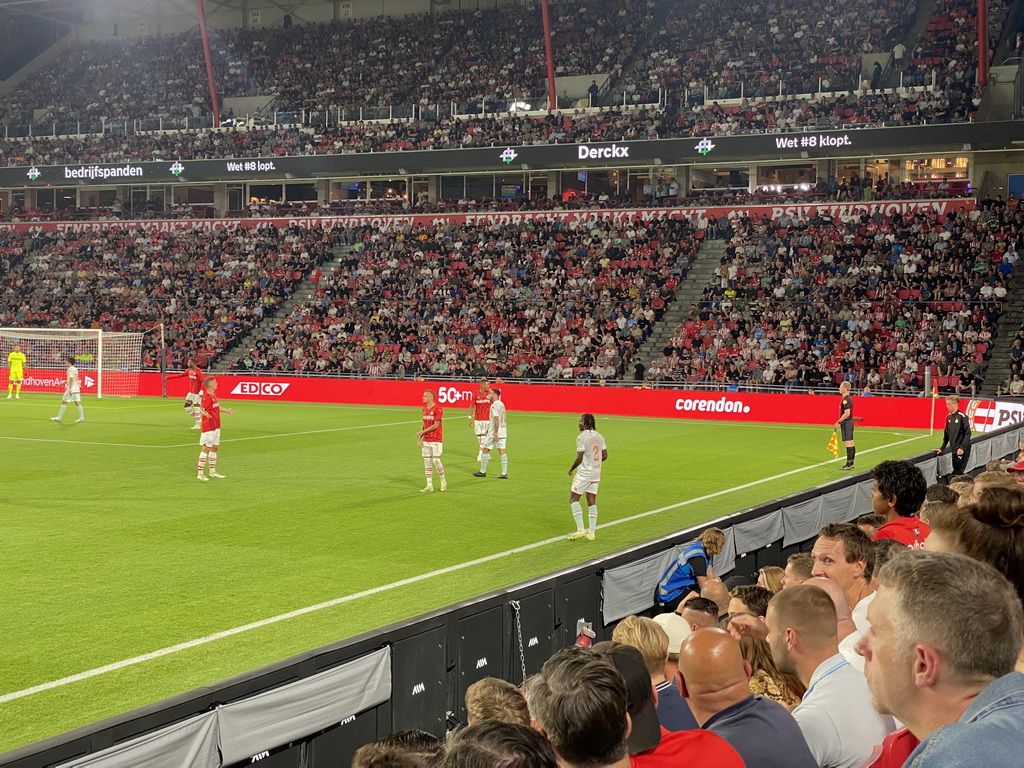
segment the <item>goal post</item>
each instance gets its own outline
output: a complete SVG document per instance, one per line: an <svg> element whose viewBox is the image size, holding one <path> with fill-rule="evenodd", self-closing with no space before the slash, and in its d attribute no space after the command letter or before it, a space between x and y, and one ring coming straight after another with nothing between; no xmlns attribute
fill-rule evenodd
<svg viewBox="0 0 1024 768"><path fill-rule="evenodd" d="M15 328L0 327L0 382L6 390L10 372L7 355L19 344L26 357L23 384L23 392L63 392L65 380L66 360L72 357L80 373L81 390L83 394L94 394L99 398L106 396L130 397L138 394L140 373L142 365L143 333L108 332L96 329Z"/></svg>

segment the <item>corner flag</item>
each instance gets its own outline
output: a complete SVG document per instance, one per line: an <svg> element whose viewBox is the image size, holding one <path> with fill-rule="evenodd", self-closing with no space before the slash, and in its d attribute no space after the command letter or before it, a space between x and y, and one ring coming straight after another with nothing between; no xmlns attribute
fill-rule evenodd
<svg viewBox="0 0 1024 768"><path fill-rule="evenodd" d="M840 454L837 436L837 434L834 430L829 441L827 448L832 454L834 459L839 457Z"/></svg>

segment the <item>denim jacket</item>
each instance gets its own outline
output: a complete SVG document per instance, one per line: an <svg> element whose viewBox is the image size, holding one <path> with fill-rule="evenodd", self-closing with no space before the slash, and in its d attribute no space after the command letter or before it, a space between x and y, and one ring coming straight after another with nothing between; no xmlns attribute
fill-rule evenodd
<svg viewBox="0 0 1024 768"><path fill-rule="evenodd" d="M938 729L922 742L909 757L903 768L1016 768L1024 764L1024 673L1012 672L987 685L957 722Z"/></svg>

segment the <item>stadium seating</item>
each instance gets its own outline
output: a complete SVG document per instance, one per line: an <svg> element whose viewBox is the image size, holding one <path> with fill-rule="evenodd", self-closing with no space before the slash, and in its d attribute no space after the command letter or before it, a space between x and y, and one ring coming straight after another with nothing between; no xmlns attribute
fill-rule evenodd
<svg viewBox="0 0 1024 768"><path fill-rule="evenodd" d="M866 384L877 390L921 392L929 365L939 389L951 391L980 381L1014 265L1004 255L1017 227L1012 211L982 218L979 211L949 218L920 214L912 218L850 215L834 221L823 218L800 220L787 215L772 221L736 220L726 234L729 245L712 283L649 371L651 377L706 386L782 387L791 392L851 380L858 389Z"/></svg>
<svg viewBox="0 0 1024 768"><path fill-rule="evenodd" d="M112 225L109 230L79 235L38 234L20 247L6 245L12 267L0 288L0 323L11 326L100 327L115 331L151 331L163 321L169 352L168 365L179 368L194 356L209 364L284 300L314 266L330 257L334 234L327 230L259 228L229 232L190 231L176 234L139 233ZM147 335L144 364L155 368L160 334Z"/></svg>
<svg viewBox="0 0 1024 768"><path fill-rule="evenodd" d="M976 5L968 0L938 0L924 34L913 50L904 77L910 84L921 85L935 81L936 87L945 91L970 93L974 85L978 61ZM990 45L994 47L998 42L1011 5L1003 0L994 0L988 4Z"/></svg>
<svg viewBox="0 0 1024 768"><path fill-rule="evenodd" d="M775 96L861 90L861 53L885 52L902 39L913 21L913 8L894 0L849 2L827 22L808 23L813 5L805 0L783 6L743 3L661 8L642 0L613 0L595 5L575 0L553 5L557 75L608 75L608 103L649 103L663 87L672 105L746 97L752 102L734 107L727 125L695 129L688 116L675 134L671 124L657 135L684 135L800 125L964 119L975 107L973 25L967 0L941 2L906 67L905 80L919 90L907 97L890 94L815 103L805 107L760 103ZM343 110L389 106L439 107L447 115L453 102L461 112L505 112L512 103L536 105L546 90L543 37L537 8L506 6L467 14L455 12L265 29L217 30L210 39L220 97L263 95L274 98L269 110L315 114L336 124ZM200 38L192 32L164 37L80 43L7 95L0 109L0 121L13 127L37 123L36 135L57 125L59 134L98 132L107 123L141 122L129 129L183 128L185 116L201 123L210 113ZM258 140L231 147L218 137L202 141L198 156L306 151L306 137L290 136L267 148ZM380 144L423 143L425 137L382 137L380 126L346 128L337 138L349 142L355 129L358 152L378 149ZM1007 17L1007 3L995 1L989 21L995 43ZM415 131L454 147L445 125L416 127ZM176 148L192 139L155 140L154 148L185 158ZM122 153L149 151L150 143L129 141ZM920 87L932 83L931 70L939 72L934 94L922 97ZM470 144L497 143L500 139L473 136ZM949 61L940 60L947 45L958 49ZM473 132L454 129L456 142ZM514 126L504 125L498 130L515 134Z"/></svg>
<svg viewBox="0 0 1024 768"><path fill-rule="evenodd" d="M506 227L494 225L425 227L395 232L361 231L358 244L337 270L320 282L313 301L297 307L235 365L240 369L309 371L372 375L479 375L483 373L512 377L585 378L607 379L619 377L686 273L696 248L693 226L681 220L619 226L608 223Z"/></svg>
<svg viewBox="0 0 1024 768"><path fill-rule="evenodd" d="M647 72L647 83L641 83L637 95L650 88L667 88L676 102L702 98L706 88L711 100L746 97L759 97L856 89L860 84L860 53L889 50L905 33L913 18L904 13L906 6L897 0L856 0L837 7L827 20L818 18L812 2L778 4L735 2L676 7L647 51L643 66L636 69Z"/></svg>
<svg viewBox="0 0 1024 768"><path fill-rule="evenodd" d="M130 134L114 139L97 135L0 139L0 164L19 166L177 159L185 160L231 157L263 157L498 146L552 144L738 134L762 131L795 131L812 128L868 127L874 125L911 125L936 122L963 122L971 119L977 107L974 101L953 106L943 94L911 89L905 94L875 93L833 96L807 101L788 99L745 101L733 106L699 105L675 115L641 109L605 108L599 111L560 112L538 117L516 115L352 123L328 128L290 127L210 130Z"/></svg>

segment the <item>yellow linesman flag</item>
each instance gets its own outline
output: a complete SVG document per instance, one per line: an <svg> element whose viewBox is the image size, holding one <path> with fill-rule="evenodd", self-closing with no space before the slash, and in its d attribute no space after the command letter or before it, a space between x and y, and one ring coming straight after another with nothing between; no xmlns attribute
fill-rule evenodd
<svg viewBox="0 0 1024 768"><path fill-rule="evenodd" d="M829 441L827 448L827 450L831 452L834 459L839 457L840 453L838 440L837 434L834 430Z"/></svg>

